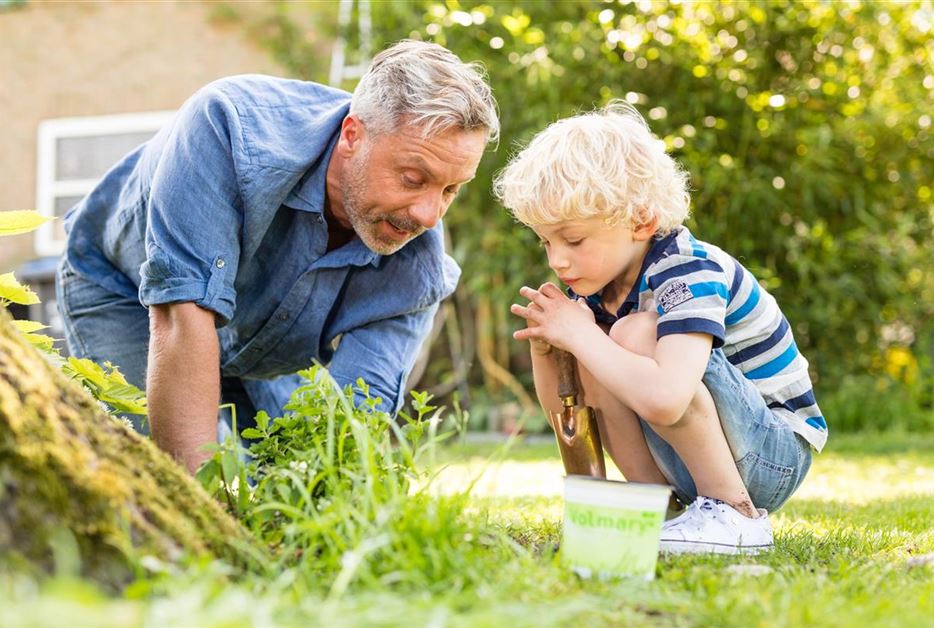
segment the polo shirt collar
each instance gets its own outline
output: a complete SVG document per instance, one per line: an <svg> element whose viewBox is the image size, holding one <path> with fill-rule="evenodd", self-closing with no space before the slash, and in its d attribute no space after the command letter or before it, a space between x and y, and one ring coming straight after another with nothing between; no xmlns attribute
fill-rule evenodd
<svg viewBox="0 0 934 628"><path fill-rule="evenodd" d="M643 259L637 281L632 286L626 298L614 316L605 310L602 305L602 292L585 297L586 304L593 310L598 323L612 324L635 309L638 305L640 292L646 288L644 284L646 270L653 264L665 256L669 245L673 242L684 227L679 227L664 236L655 238ZM568 293L571 298L581 298L569 288Z"/></svg>

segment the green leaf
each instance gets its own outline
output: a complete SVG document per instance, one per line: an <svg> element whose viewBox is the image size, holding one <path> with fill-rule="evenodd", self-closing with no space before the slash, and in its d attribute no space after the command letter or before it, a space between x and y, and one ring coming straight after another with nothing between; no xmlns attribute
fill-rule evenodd
<svg viewBox="0 0 934 628"><path fill-rule="evenodd" d="M73 377L77 377L84 381L97 387L101 387L104 383L105 377L103 369L91 360L83 358L70 357L67 362L65 373Z"/></svg>
<svg viewBox="0 0 934 628"><path fill-rule="evenodd" d="M236 476L240 465L239 459L236 451L228 450L230 449L222 451L221 456L222 475L224 482L230 485Z"/></svg>
<svg viewBox="0 0 934 628"><path fill-rule="evenodd" d="M48 329L48 326L36 321L28 320L14 320L13 324L22 334L29 334L44 329Z"/></svg>
<svg viewBox="0 0 934 628"><path fill-rule="evenodd" d="M38 212L30 210L13 210L0 212L0 236L4 236L15 235L29 232L34 230L43 224L54 219L40 214Z"/></svg>
<svg viewBox="0 0 934 628"><path fill-rule="evenodd" d="M250 504L251 496L251 491L247 474L246 467L241 466L238 478L239 478L239 483L237 507L239 513L245 513Z"/></svg>
<svg viewBox="0 0 934 628"><path fill-rule="evenodd" d="M202 464L194 476L209 493L214 494L216 490L220 474L220 466L216 457L212 457Z"/></svg>
<svg viewBox="0 0 934 628"><path fill-rule="evenodd" d="M13 324L30 344L45 352L49 352L53 350L55 339L47 335L35 333L40 330L47 329L48 326L36 321L26 320L13 320Z"/></svg>
<svg viewBox="0 0 934 628"><path fill-rule="evenodd" d="M109 363L105 363L106 369L88 359L78 358L71 356L63 366L63 372L81 382L91 389L93 395L98 399L109 405L117 412L144 415L148 413L145 393L128 382L116 367Z"/></svg>
<svg viewBox="0 0 934 628"><path fill-rule="evenodd" d="M23 305L29 305L36 304L40 302L39 296L27 286L20 283L15 279L14 274L12 272L0 275L0 300L4 300Z"/></svg>
<svg viewBox="0 0 934 628"><path fill-rule="evenodd" d="M122 397L109 394L99 394L98 398L112 407L118 413L142 415L147 415L148 411L145 397L139 398L132 397L128 395Z"/></svg>
<svg viewBox="0 0 934 628"><path fill-rule="evenodd" d="M23 334L25 339L32 345L45 352L51 351L54 345L55 339L45 334L40 334L26 333L28 334Z"/></svg>

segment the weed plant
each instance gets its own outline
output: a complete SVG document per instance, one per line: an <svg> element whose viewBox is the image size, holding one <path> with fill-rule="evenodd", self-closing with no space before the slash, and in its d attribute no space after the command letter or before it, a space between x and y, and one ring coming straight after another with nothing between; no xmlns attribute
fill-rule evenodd
<svg viewBox="0 0 934 628"><path fill-rule="evenodd" d="M212 458L197 475L205 487L216 494L273 553L274 559L262 580L291 583L295 591L336 596L358 587L426 591L476 587L485 577L483 556L492 552L508 562L528 557L528 552L484 515L465 516L468 494L433 496L427 469L433 469L437 445L455 432L438 430L442 410L431 405L427 393L413 393L413 415L401 412L397 421L380 409L363 381L341 390L324 368L316 367L300 373L307 382L294 392L281 417L271 418L265 412L256 416L256 427L241 431L244 438L254 441L246 451L233 437L217 447ZM465 420L454 420L462 427Z"/></svg>
<svg viewBox="0 0 934 628"><path fill-rule="evenodd" d="M766 555L747 557L661 557L653 583L630 579L582 580L558 562L555 548L560 538L561 500L557 494L534 495L518 490L515 497L482 493L483 477L465 484L462 476L497 471L509 489L530 479L529 471L559 478L560 466L553 442L523 443L506 452L500 445L443 444L452 432L442 429L442 413L425 394L415 395L412 412L394 420L379 410L362 382L341 391L322 369L310 369L281 417L259 415L248 450L232 439L218 447L199 477L271 550L272 559L259 570L244 574L219 561L167 563L141 556L138 579L117 599L77 578L81 568L75 552L58 551L56 576L44 582L0 568L0 625L5 627L74 625L79 626L394 626L405 625L458 626L749 626L929 626L934 596L934 499L934 441L914 434L836 437L818 458L803 488L774 518L777 548Z"/></svg>
<svg viewBox="0 0 934 628"><path fill-rule="evenodd" d="M553 443L516 443L504 457L500 444L444 444L436 453L445 470L425 478L417 468L409 481L410 504L402 496L382 503L398 521L337 522L356 537L332 548L310 535L307 551L281 540L275 561L263 572L242 574L215 560L181 566L143 559L139 578L120 599L107 596L76 577L76 561L62 560L56 577L44 582L0 575L0 625L6 627L70 626L246 626L443 626L447 627L540 626L931 626L934 598L934 440L891 433L834 437L816 461L802 489L774 517L777 548L766 555L746 557L661 557L653 583L624 579L603 581L581 580L555 560L554 546L559 540L562 505L558 493L504 497L501 491L523 483L533 468L539 475L561 477ZM484 493L482 477L466 500L460 479L493 457L505 458L485 471L501 477L500 490ZM389 541L372 551L356 553L360 558L352 573L339 558L361 546L361 541L386 533ZM359 495L332 495L323 512L333 512L337 501L346 512L376 512L356 501ZM453 501L429 499L420 482L454 493ZM517 547L502 531L511 530L524 547ZM487 546L478 541L480 532L490 535ZM428 424L422 446L427 447L431 428ZM316 565L309 552L316 552L323 565ZM345 586L334 586L343 573ZM247 503L260 506L260 496ZM264 480L258 476L254 494Z"/></svg>

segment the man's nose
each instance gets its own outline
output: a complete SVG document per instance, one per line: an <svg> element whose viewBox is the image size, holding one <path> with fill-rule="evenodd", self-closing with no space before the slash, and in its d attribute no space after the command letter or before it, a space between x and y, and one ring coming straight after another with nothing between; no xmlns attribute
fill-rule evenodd
<svg viewBox="0 0 934 628"><path fill-rule="evenodd" d="M410 207L409 214L410 218L426 229L431 229L436 225L438 221L445 213L446 207L439 195L433 194L427 194L422 196Z"/></svg>

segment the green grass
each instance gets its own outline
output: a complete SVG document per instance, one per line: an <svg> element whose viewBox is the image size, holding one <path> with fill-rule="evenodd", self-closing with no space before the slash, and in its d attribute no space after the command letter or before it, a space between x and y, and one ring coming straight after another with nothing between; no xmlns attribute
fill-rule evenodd
<svg viewBox="0 0 934 628"><path fill-rule="evenodd" d="M562 565L554 550L561 536L561 468L551 441L515 442L504 455L500 444L456 443L440 450L437 457L443 468L430 489L431 494L457 494L473 482L473 491L456 523L439 516L452 512L430 500L419 502L420 512L396 512L411 535L398 538L423 538L425 542L394 547L397 561L432 576L424 587L405 584L421 580L382 576L380 580L352 581L346 589L302 587L291 571L237 580L217 564L195 565L142 579L120 599L108 598L89 585L64 576L38 585L29 578L8 576L0 585L0 626L60 625L64 617L71 626L133 626L158 625L239 626L298 625L356 626L405 625L462 626L544 625L781 626L822 625L855 626L930 626L934 620L934 564L911 566L908 559L934 553L934 435L883 434L832 438L826 451L818 456L800 492L774 517L776 550L761 557L662 557L654 582L581 580ZM490 528L507 531L517 546L472 536Z"/></svg>

